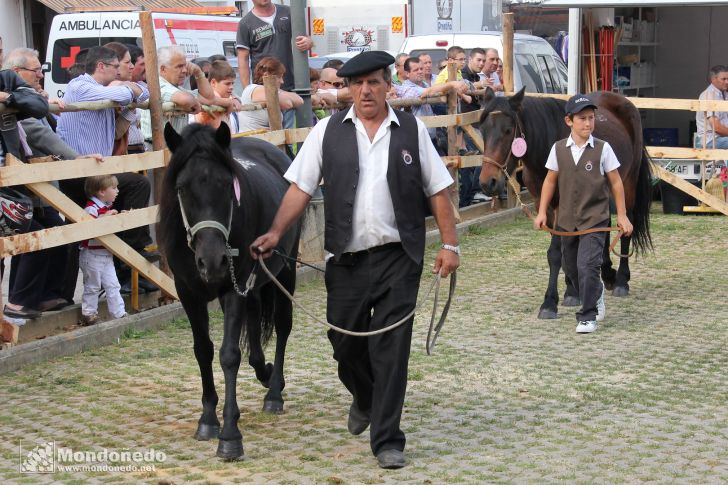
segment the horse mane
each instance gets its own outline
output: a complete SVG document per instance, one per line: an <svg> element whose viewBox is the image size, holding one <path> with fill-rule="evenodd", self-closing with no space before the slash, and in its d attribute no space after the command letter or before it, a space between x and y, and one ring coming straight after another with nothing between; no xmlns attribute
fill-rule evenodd
<svg viewBox="0 0 728 485"><path fill-rule="evenodd" d="M158 234L158 241L161 247L170 247L180 242L187 243L179 238L184 238L184 232L178 230L183 224L177 198L177 190L176 185L178 176L192 158L200 159L207 153L207 158L220 164L222 169L226 169L235 176L241 177L242 171L238 163L233 159L230 149L222 147L216 142L214 129L206 125L194 123L186 127L181 134L183 142L176 148L165 171L159 202L160 219Z"/></svg>

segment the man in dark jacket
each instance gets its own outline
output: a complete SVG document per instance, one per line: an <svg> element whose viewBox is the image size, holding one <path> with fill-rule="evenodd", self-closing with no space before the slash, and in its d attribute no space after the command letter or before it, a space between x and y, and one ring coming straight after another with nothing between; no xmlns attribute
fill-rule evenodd
<svg viewBox="0 0 728 485"><path fill-rule="evenodd" d="M20 160L25 160L33 154L27 144L25 133L17 122L22 119L44 117L48 112L48 101L28 85L12 70L1 70L0 75L0 165L5 165L5 154L11 154ZM41 313L31 306L39 306L41 295L34 291L32 285L26 285L21 281L22 290L19 295L20 300L6 305L5 314L17 318L37 318ZM46 264L34 260L39 252L14 257L12 263L11 280L16 280L18 275L32 275L37 269L39 264ZM44 229L35 219L30 226L31 231ZM0 264L0 272L5 268Z"/></svg>

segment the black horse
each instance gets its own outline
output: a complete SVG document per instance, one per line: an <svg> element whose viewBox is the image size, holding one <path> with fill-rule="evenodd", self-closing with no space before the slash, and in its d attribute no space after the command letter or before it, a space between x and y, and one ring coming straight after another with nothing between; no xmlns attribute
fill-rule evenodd
<svg viewBox="0 0 728 485"><path fill-rule="evenodd" d="M555 142L568 136L570 131L565 122L565 101L556 99L525 97L523 88L510 98L496 97L490 89L484 100L485 107L480 119L480 129L485 145L480 180L481 186L487 195L499 195L504 189L504 169L511 175L516 167L517 158L510 151L515 137L525 137L528 149L523 157L523 182L536 201L536 208L547 171L545 165L550 149ZM633 238L637 252L644 252L652 248L649 226L649 213L652 197L650 161L643 144L640 114L634 105L622 96L607 92L594 93L592 99L597 105L594 136L610 143L621 164L619 171L624 187L627 214L633 225L632 237L621 237L621 255L627 255ZM561 265L561 237L553 236L547 254L550 270L549 283L538 318L556 318L558 301L557 279ZM608 248L610 233L604 233L607 240L601 272L605 286L616 296L628 296L630 275L628 258L622 257L617 271L613 270ZM573 306L578 304L578 292L568 279L564 302ZM553 210L558 204L558 192L552 200L548 223L551 228L555 219Z"/></svg>
<svg viewBox="0 0 728 485"><path fill-rule="evenodd" d="M257 275L255 286L244 298L242 288L255 267L247 249L256 236L267 231L289 185L282 176L291 161L281 151L267 142L250 138L232 138L224 122L217 131L202 125L190 125L179 136L169 124L165 127L165 138L172 155L164 178L160 206L159 241L173 274L178 295L190 321L194 340L194 351L201 373L203 411L194 437L199 440L220 439L216 455L229 461L243 456L242 436L237 425L240 415L236 397L236 381L241 359L241 348L248 348L249 362L261 383L269 389L264 399L263 411L277 413L283 410L282 391L285 385L283 373L285 347L292 327L292 304L263 274ZM224 334L219 359L225 376L225 394L222 431L216 413L218 398L213 379L212 363L214 348L209 333L207 303L217 297L224 312ZM291 294L295 287L295 268L284 265L280 258L272 258L268 265ZM300 227L296 226L281 239L279 250L293 257L297 256ZM275 329L277 338L274 364L266 363L263 347Z"/></svg>

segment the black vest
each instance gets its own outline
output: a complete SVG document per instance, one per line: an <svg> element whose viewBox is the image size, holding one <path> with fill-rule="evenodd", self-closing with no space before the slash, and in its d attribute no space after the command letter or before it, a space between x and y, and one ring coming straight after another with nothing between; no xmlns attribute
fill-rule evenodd
<svg viewBox="0 0 728 485"><path fill-rule="evenodd" d="M324 185L325 229L325 249L338 257L351 240L353 208L359 177L359 164L355 126L352 120L343 121L349 110L343 110L331 116L325 131L322 146L322 170ZM427 203L422 184L422 176L419 156L418 131L415 117L407 113L395 111L401 125L392 122L390 129L389 158L387 174L387 180L392 200L396 223L402 245L408 256L418 264L422 262L425 243L425 222Z"/></svg>

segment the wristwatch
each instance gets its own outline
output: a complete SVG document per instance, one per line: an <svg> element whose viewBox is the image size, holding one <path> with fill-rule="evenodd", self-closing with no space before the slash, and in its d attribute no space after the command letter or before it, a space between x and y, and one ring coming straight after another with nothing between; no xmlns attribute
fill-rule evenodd
<svg viewBox="0 0 728 485"><path fill-rule="evenodd" d="M442 249L445 249L453 252L459 255L461 254L460 247L459 245L456 245L442 244Z"/></svg>

